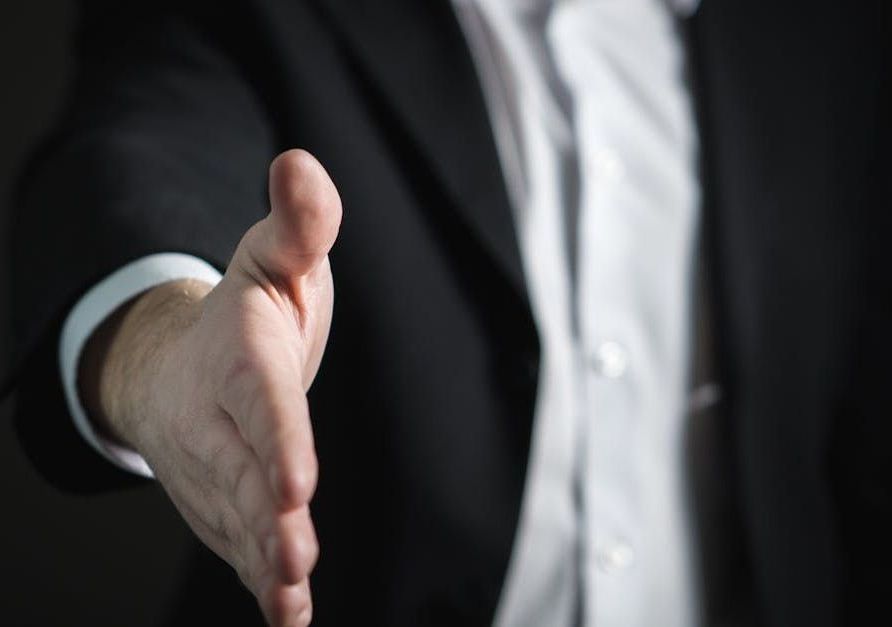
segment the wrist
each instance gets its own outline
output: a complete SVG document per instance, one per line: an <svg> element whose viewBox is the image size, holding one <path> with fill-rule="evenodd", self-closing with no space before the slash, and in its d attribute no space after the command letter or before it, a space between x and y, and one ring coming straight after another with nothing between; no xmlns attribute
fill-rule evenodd
<svg viewBox="0 0 892 627"><path fill-rule="evenodd" d="M187 279L163 283L139 295L119 308L95 331L86 344L79 370L78 380L81 396L88 412L99 430L107 437L138 450L137 435L140 425L153 413L150 408L157 402L152 393L168 355L177 348L186 333L200 317L203 299L212 288L210 284L197 280Z"/></svg>

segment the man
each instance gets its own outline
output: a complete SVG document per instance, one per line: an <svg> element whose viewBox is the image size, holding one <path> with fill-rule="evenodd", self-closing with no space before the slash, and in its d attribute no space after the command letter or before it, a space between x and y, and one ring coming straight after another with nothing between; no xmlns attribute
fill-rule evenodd
<svg viewBox="0 0 892 627"><path fill-rule="evenodd" d="M35 461L56 483L83 490L130 481L84 442L132 471L153 472L199 538L232 566L273 624L372 624L687 625L699 620L786 625L851 624L879 605L889 545L889 464L882 429L892 341L879 305L888 294L888 253L881 245L888 194L878 174L884 70L883 7L772 7L770 16L743 3L707 2L698 11L655 1L537 3L281 2L255 0L219 6L197 3L136 9L85 3L78 78L59 130L22 184L16 301L24 357L18 425ZM721 421L687 418L689 368L703 369L712 355L719 361L701 381L721 383ZM716 331L691 359L696 277ZM702 523L695 526L684 487L700 488ZM710 274L693 271L698 227ZM690 477L682 464L688 437L696 464ZM699 388L693 406L716 395L712 385ZM212 611L229 618L227 601L213 597Z"/></svg>

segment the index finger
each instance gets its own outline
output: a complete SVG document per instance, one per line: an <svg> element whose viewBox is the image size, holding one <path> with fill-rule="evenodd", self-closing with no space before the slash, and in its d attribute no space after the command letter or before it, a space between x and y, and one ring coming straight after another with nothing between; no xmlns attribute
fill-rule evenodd
<svg viewBox="0 0 892 627"><path fill-rule="evenodd" d="M276 363L243 356L234 364L219 396L220 406L234 421L241 435L256 454L266 474L272 491L280 508L287 510L296 508L309 502L315 490L318 473L318 463L316 458L306 396L300 381L300 369L289 367L287 358Z"/></svg>

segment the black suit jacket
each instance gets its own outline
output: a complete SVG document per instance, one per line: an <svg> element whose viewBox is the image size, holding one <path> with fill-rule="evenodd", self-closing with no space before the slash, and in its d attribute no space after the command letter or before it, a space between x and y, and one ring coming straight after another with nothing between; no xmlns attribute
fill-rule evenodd
<svg viewBox="0 0 892 627"><path fill-rule="evenodd" d="M85 288L128 261L159 251L191 252L223 268L245 228L264 215L266 168L276 152L298 145L318 155L339 188L345 211L340 236L331 258L336 288L335 314L324 365L309 395L322 474L313 509L324 553L313 579L317 625L347 625L358 608L368 615L362 625L475 625L490 622L499 598L519 514L536 390L539 350L500 168L474 68L449 3L400 0L242 0L234 2L85 3L78 42L79 70L57 130L36 157L21 186L15 228L15 319L21 358L17 427L38 468L63 488L84 491L132 483L86 447L72 429L59 388L55 359L60 321ZM890 362L888 178L878 163L888 138L887 10L878 0L851 7L829 2L760 8L742 0L706 0L698 15L681 25L691 46L704 155L705 225L718 357L727 400L713 457L721 463L720 492L731 506L721 519L737 530L732 575L707 575L726 586L707 603L716 621L744 610L755 622L777 626L849 624L882 601L890 555ZM220 594L235 581L206 556L172 623L198 618L257 616L247 593Z"/></svg>

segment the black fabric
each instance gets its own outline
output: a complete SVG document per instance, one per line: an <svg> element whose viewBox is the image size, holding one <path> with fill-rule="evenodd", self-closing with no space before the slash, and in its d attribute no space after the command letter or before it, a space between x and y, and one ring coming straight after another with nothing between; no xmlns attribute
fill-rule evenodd
<svg viewBox="0 0 892 627"><path fill-rule="evenodd" d="M491 622L508 564L520 505L535 400L539 353L504 185L474 68L448 2L242 0L235 2L85 3L78 41L80 69L57 130L37 155L20 187L14 250L14 316L21 378L16 423L25 448L46 478L69 491L108 489L136 481L105 464L77 438L62 402L57 363L59 323L82 292L124 263L156 251L195 253L223 269L243 231L264 213L267 164L278 151L300 145L317 155L337 183L344 205L344 224L331 258L336 288L335 314L325 362L309 396L322 475L313 508L323 552L313 583L317 624L476 625ZM761 623L776 626L853 624L881 602L890 555L889 378L889 184L878 162L888 142L888 11L878 0L851 7L829 2L758 7L746 1L706 2L688 25L697 80L707 198L706 243L711 252L717 351L728 395L722 441L744 540L749 612ZM195 575L170 623L223 622L254 607L224 566L200 551Z"/></svg>

